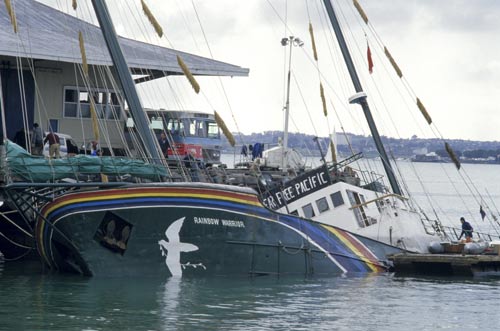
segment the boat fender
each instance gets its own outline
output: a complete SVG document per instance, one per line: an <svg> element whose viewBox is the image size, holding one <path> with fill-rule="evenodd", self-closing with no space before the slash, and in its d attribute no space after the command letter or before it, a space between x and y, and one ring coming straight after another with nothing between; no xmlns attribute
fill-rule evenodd
<svg viewBox="0 0 500 331"><path fill-rule="evenodd" d="M470 243L466 243L464 247L463 252L465 254L480 254L484 252L487 247L487 244L484 242L474 242Z"/></svg>
<svg viewBox="0 0 500 331"><path fill-rule="evenodd" d="M444 253L444 247L440 242L434 241L435 242L430 242L428 248L429 252L433 254L437 254Z"/></svg>

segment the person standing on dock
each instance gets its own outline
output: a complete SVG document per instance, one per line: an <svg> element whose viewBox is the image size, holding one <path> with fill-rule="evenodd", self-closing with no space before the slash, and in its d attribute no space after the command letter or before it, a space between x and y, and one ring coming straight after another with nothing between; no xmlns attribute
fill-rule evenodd
<svg viewBox="0 0 500 331"><path fill-rule="evenodd" d="M166 158L168 158L168 150L170 147L167 137L165 132L161 132L161 133L160 137L158 141L163 155Z"/></svg>
<svg viewBox="0 0 500 331"><path fill-rule="evenodd" d="M49 144L49 154L50 158L60 158L60 140L58 135L51 131L50 131L45 138L43 142L44 144L48 142Z"/></svg>
<svg viewBox="0 0 500 331"><path fill-rule="evenodd" d="M34 123L33 125L32 144L32 151L33 155L37 155L39 156L43 155L43 144L44 146L43 139L43 135L42 130L38 123Z"/></svg>
<svg viewBox="0 0 500 331"><path fill-rule="evenodd" d="M466 221L464 217L461 217L460 220L462 224L462 231L458 239L460 240L463 235L465 235L466 242L471 242L472 240L472 236L473 228L470 223Z"/></svg>

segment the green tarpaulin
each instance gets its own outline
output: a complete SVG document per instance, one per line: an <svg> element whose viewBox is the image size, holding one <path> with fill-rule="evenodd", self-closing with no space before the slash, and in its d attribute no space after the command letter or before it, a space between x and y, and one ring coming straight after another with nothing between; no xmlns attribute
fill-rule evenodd
<svg viewBox="0 0 500 331"><path fill-rule="evenodd" d="M120 157L102 157L83 155L77 155L66 158L54 159L50 159L40 156L34 156L15 143L8 141L6 145L7 155L7 166L10 176L16 181L44 182L57 180L65 178L70 178L77 179L83 176L88 176L104 174L110 176L121 176L128 175L154 181L158 181L163 177L169 176L167 170L164 166L149 164L139 160Z"/></svg>

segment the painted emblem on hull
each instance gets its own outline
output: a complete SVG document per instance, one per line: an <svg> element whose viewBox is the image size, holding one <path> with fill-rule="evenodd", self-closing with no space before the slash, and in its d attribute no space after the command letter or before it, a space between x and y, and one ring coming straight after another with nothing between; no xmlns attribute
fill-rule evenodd
<svg viewBox="0 0 500 331"><path fill-rule="evenodd" d="M199 267L206 269L202 264L193 264L189 262L185 264L180 264L180 252L191 252L199 249L196 245L189 243L184 243L180 242L179 234L186 217L182 217L171 224L164 233L168 241L162 239L158 241L162 255L166 257L165 260L167 266L173 277L178 277L182 276L182 270L189 266L194 268Z"/></svg>

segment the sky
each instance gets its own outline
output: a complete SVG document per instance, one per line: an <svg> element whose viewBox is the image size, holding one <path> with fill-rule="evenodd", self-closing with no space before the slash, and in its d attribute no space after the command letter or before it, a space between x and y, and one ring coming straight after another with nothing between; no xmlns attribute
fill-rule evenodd
<svg viewBox="0 0 500 331"><path fill-rule="evenodd" d="M166 33L163 38L158 38L142 13L139 0L107 1L118 33L124 36L216 59L250 69L249 77L220 78L198 78L203 93L196 95L183 77L171 78L140 87L142 102L146 107L197 110L221 114L230 130L248 133L283 129L286 81L290 48L281 46L280 39L292 35L304 40L304 47L292 47L292 78L290 86L290 131L326 136L333 130L369 135L360 106L348 104L348 98L355 93L341 60L330 26L325 17L322 2L318 0L259 0L245 1L223 0L145 0ZM349 0L339 0L334 2L370 105L381 134L398 138L411 137L500 141L500 107L497 99L500 94L500 45L497 41L500 34L500 0L358 0L369 19L369 26L363 23ZM388 48L403 72L403 80L397 77L384 55L383 47ZM422 100L434 123L429 127L415 106L415 96ZM38 0L69 13L70 0ZM314 61L308 27L309 21L313 25L319 62ZM78 0L80 6L75 16L87 18L90 1ZM368 43L372 52L374 71L370 76L367 69L366 48ZM320 80L324 87L328 117L324 117L319 92Z"/></svg>

